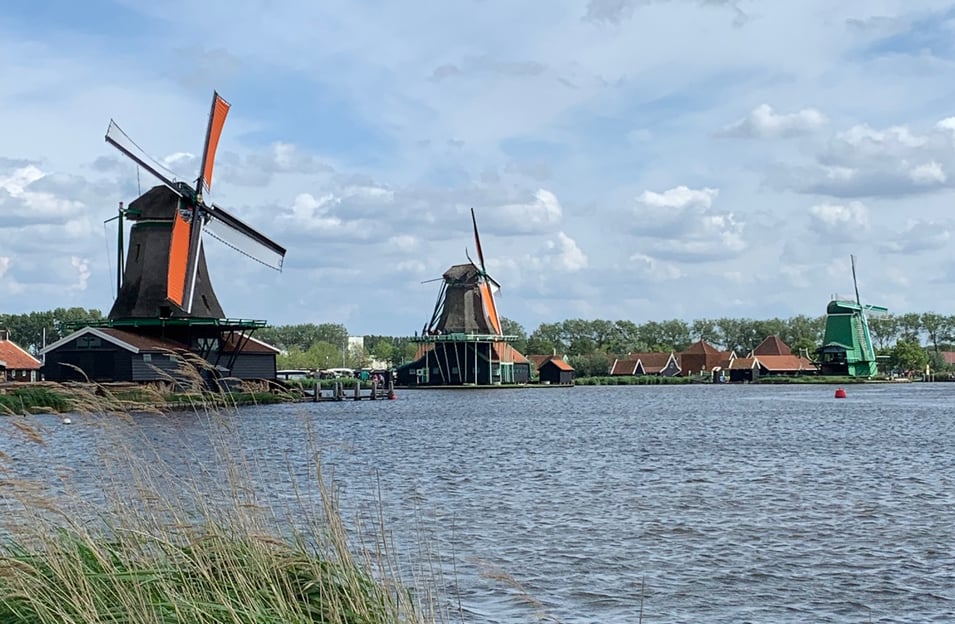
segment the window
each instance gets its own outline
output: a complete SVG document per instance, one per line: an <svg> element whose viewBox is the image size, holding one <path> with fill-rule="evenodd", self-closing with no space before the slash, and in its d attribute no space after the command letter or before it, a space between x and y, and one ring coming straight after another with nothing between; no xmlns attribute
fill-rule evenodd
<svg viewBox="0 0 955 624"><path fill-rule="evenodd" d="M102 346L101 340L98 336L90 335L84 335L76 338L76 349L89 349L98 348Z"/></svg>

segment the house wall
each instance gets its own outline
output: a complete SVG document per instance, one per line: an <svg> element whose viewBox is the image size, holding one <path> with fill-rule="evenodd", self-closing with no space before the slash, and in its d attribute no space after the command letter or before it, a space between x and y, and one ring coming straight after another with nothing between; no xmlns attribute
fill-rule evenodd
<svg viewBox="0 0 955 624"><path fill-rule="evenodd" d="M531 377L530 369L531 367L529 362L525 363L514 363L513 367L514 373L514 383L527 383L530 381Z"/></svg>
<svg viewBox="0 0 955 624"><path fill-rule="evenodd" d="M155 381L181 377L182 362L170 354L162 353L142 353L138 354L131 354L130 363L130 380L135 381Z"/></svg>
<svg viewBox="0 0 955 624"><path fill-rule="evenodd" d="M132 353L109 343L94 349L83 348L77 349L74 340L46 354L45 361L42 371L44 378L49 381L84 381L88 379L92 381L132 381Z"/></svg>
<svg viewBox="0 0 955 624"><path fill-rule="evenodd" d="M266 380L272 380L276 379L276 357L274 353L243 353L236 356L230 376L245 380L259 379Z"/></svg>
<svg viewBox="0 0 955 624"><path fill-rule="evenodd" d="M39 371L32 369L0 369L0 378L10 382L32 382L38 380Z"/></svg>
<svg viewBox="0 0 955 624"><path fill-rule="evenodd" d="M759 369L731 369L729 372L729 382L748 382L757 381L759 378Z"/></svg>

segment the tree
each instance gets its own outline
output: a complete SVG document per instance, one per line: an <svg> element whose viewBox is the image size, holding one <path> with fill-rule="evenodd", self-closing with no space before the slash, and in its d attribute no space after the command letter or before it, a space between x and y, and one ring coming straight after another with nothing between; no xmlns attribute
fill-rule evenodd
<svg viewBox="0 0 955 624"><path fill-rule="evenodd" d="M899 340L890 352L890 365L895 369L918 372L924 370L926 365L929 361L929 356L917 341L905 340Z"/></svg>
<svg viewBox="0 0 955 624"><path fill-rule="evenodd" d="M898 318L900 333L900 340L919 343L922 328L921 315L917 313L905 313Z"/></svg>
<svg viewBox="0 0 955 624"><path fill-rule="evenodd" d="M609 374L610 367L612 363L612 359L605 353L597 352L592 353L572 356L569 357L569 363L575 370L575 375L579 377L600 376L605 376Z"/></svg>
<svg viewBox="0 0 955 624"><path fill-rule="evenodd" d="M521 324L506 317L501 316L500 320L502 331L504 335L517 336L517 340L511 343L515 349L521 353L526 353L528 339L525 329Z"/></svg>
<svg viewBox="0 0 955 624"><path fill-rule="evenodd" d="M534 354L553 354L551 353L563 354L567 352L567 344L564 339L564 333L560 324L547 324L543 323L528 337L527 348L527 353Z"/></svg>
<svg viewBox="0 0 955 624"><path fill-rule="evenodd" d="M323 341L335 345L343 346L347 344L348 332L345 326L341 324L326 323L318 325L308 323L303 324L268 327L259 330L257 336L263 340L272 344L281 349L288 349L296 347L303 351L307 351L313 343Z"/></svg>
<svg viewBox="0 0 955 624"><path fill-rule="evenodd" d="M717 325L716 321L709 319L699 319L693 321L690 326L691 342L702 339L711 344L722 344L722 335Z"/></svg>
<svg viewBox="0 0 955 624"><path fill-rule="evenodd" d="M692 341L690 335L690 326L684 321L677 319L671 319L660 324L659 329L662 340L661 346L664 348L660 351L681 351L690 345Z"/></svg>
<svg viewBox="0 0 955 624"><path fill-rule="evenodd" d="M952 330L950 324L950 318L933 312L929 312L921 314L921 325L928 337L929 341L932 345L935 353L939 353L939 345L940 341L947 340Z"/></svg>
<svg viewBox="0 0 955 624"><path fill-rule="evenodd" d="M27 314L6 314L0 315L0 326L8 330L11 339L25 349L35 354L39 353L44 344L44 337L47 344L54 342L68 335L73 330L67 323L80 323L99 320L103 318L102 312L98 310L75 307L71 308L57 308L51 311L41 312L31 312Z"/></svg>
<svg viewBox="0 0 955 624"><path fill-rule="evenodd" d="M878 315L867 315L867 322L870 332L870 336L876 343L879 350L885 350L889 348L889 344L893 342L898 334L899 330L899 321L896 316L889 314L882 314Z"/></svg>

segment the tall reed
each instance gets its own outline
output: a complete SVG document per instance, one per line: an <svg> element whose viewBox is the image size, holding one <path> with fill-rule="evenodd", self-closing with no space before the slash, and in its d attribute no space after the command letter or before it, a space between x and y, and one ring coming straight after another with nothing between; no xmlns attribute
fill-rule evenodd
<svg viewBox="0 0 955 624"><path fill-rule="evenodd" d="M115 407L110 397L92 391L77 401L83 413L75 415L75 427L93 431L89 462L97 474L96 487L74 482L69 471L46 470L44 479L30 478L33 466L25 466L14 456L0 452L0 519L0 623L208 623L265 624L427 622L438 619L437 601L429 588L404 584L395 552L389 550L382 527L345 527L333 483L322 474L317 446L306 424L303 443L309 445L307 477L302 477L301 466L288 465L284 499L274 496L261 464L238 448L232 410L198 407L187 417L201 419L210 437L192 442L211 445L213 461L204 464L169 461L170 449L152 447L137 436L136 415L105 413ZM6 427L21 445L39 445L52 457L48 434L27 417L8 417ZM354 536L364 531L381 531L377 549L364 548ZM227 395L215 402L228 405Z"/></svg>

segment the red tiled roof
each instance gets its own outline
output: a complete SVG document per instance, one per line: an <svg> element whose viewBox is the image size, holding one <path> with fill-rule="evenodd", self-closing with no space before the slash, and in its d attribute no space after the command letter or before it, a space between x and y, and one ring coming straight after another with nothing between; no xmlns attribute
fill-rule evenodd
<svg viewBox="0 0 955 624"><path fill-rule="evenodd" d="M631 354L638 357L643 367L645 374L658 373L665 369L669 364L671 353L652 352L650 353Z"/></svg>
<svg viewBox="0 0 955 624"><path fill-rule="evenodd" d="M610 375L633 375L635 371L639 358L633 357L631 355L624 358L615 360L612 365L610 372Z"/></svg>
<svg viewBox="0 0 955 624"><path fill-rule="evenodd" d="M775 372L796 371L814 371L818 369L809 361L801 356L789 355L764 355L756 358L761 366L769 371Z"/></svg>
<svg viewBox="0 0 955 624"><path fill-rule="evenodd" d="M702 339L680 352L683 354L704 354L715 355L723 353Z"/></svg>
<svg viewBox="0 0 955 624"><path fill-rule="evenodd" d="M784 356L793 355L790 347L783 342L778 336L774 335L766 338L752 351L753 355L760 356Z"/></svg>
<svg viewBox="0 0 955 624"><path fill-rule="evenodd" d="M187 346L176 341L166 339L147 336L114 328L105 327L103 328L96 328L94 331L103 333L127 344L141 351L173 351L186 350Z"/></svg>
<svg viewBox="0 0 955 624"><path fill-rule="evenodd" d="M572 372L574 369L571 365L561 358L557 356L551 356L544 364L551 364L557 367L559 370Z"/></svg>
<svg viewBox="0 0 955 624"><path fill-rule="evenodd" d="M746 370L754 368L757 364L757 358L753 357L747 358L735 358L728 366L724 367L730 370Z"/></svg>
<svg viewBox="0 0 955 624"><path fill-rule="evenodd" d="M26 351L10 340L0 340L0 361L5 363L7 370L37 370L41 367L41 362Z"/></svg>

